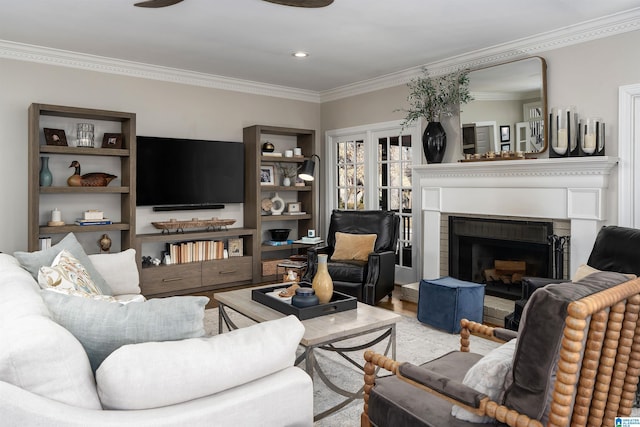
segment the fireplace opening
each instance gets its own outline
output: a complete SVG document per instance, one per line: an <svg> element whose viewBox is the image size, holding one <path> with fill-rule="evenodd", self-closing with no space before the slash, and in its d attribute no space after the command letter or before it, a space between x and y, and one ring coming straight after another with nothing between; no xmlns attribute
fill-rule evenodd
<svg viewBox="0 0 640 427"><path fill-rule="evenodd" d="M522 276L554 277L559 259L554 253L553 222L507 220L449 216L449 275L462 280L485 284L485 294L515 300L520 298L522 293L521 280Z"/></svg>

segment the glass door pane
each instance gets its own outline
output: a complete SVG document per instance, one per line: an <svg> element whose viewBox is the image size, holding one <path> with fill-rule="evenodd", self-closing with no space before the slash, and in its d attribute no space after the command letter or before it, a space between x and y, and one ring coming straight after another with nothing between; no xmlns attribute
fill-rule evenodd
<svg viewBox="0 0 640 427"><path fill-rule="evenodd" d="M412 212L412 183L411 166L413 162L412 152L411 135L402 135L400 136L391 136L378 138L377 156L378 160L378 189L379 209L395 211L400 217L400 228L399 249L396 256L396 265L404 267L412 267L412 239L413 235Z"/></svg>
<svg viewBox="0 0 640 427"><path fill-rule="evenodd" d="M336 142L336 151L337 155L336 164L336 206L342 210L364 210L366 201L365 198L365 169L364 140L340 140Z"/></svg>

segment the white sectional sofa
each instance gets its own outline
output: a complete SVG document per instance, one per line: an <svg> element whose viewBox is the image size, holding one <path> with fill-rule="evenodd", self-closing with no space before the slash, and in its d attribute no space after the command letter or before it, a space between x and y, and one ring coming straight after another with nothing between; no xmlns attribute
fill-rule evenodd
<svg viewBox="0 0 640 427"><path fill-rule="evenodd" d="M313 424L313 393L311 380L305 372L294 366L296 348L304 331L302 324L293 316L206 338L202 324L206 297L178 297L120 304L93 300L41 290L36 280L12 255L0 254L0 423L4 426L234 426L250 425L273 426L308 426ZM95 264L112 288L139 294L136 272L131 253L115 255L92 255ZM128 276L136 275L136 282L127 287L116 282ZM153 330L137 336L145 327ZM162 336L170 329L175 336Z"/></svg>

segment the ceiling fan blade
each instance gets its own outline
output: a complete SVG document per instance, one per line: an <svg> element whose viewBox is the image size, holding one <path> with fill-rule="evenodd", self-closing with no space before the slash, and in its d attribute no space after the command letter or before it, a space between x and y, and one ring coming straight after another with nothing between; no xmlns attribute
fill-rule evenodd
<svg viewBox="0 0 640 427"><path fill-rule="evenodd" d="M265 1L277 4L296 7L312 8L316 8L325 7L333 3L333 0L287 0L263 0Z"/></svg>
<svg viewBox="0 0 640 427"><path fill-rule="evenodd" d="M184 0L148 0L140 2L134 4L134 6L140 7L151 8L160 8L174 5L183 1Z"/></svg>

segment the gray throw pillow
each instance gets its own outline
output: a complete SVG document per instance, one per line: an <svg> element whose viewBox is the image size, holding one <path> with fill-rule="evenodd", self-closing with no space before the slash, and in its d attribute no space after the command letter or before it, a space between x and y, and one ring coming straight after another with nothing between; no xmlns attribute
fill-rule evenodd
<svg viewBox="0 0 640 427"><path fill-rule="evenodd" d="M81 245L78 241L73 233L68 233L61 241L49 248L44 250L32 252L14 252L14 256L20 263L23 268L30 272L36 281L38 280L38 274L40 267L45 266L49 267L57 255L64 249L70 252L85 268L90 275L92 280L104 295L113 295L112 291L104 279L95 268Z"/></svg>
<svg viewBox="0 0 640 427"><path fill-rule="evenodd" d="M154 341L170 341L204 336L204 309L209 299L205 297L186 296L154 299L143 302L136 302L124 305L105 301L66 295L51 291L43 290L41 294L54 320L73 334L84 347L94 372L108 355L123 345Z"/></svg>

